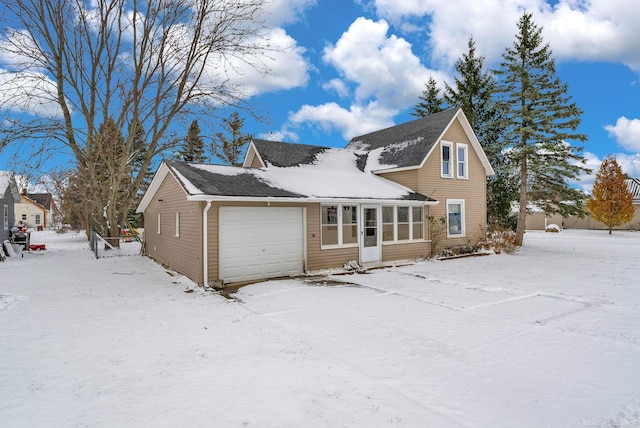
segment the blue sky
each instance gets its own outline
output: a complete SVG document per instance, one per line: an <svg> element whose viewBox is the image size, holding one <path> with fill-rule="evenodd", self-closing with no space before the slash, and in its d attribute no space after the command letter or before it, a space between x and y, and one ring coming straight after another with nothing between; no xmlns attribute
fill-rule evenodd
<svg viewBox="0 0 640 428"><path fill-rule="evenodd" d="M533 13L535 22L543 28L543 37L553 50L560 78L569 85L569 93L584 112L580 131L588 135L585 152L589 167L596 169L607 154L615 154L624 171L640 178L640 38L637 34L640 11L635 0L613 0L592 2L577 0L547 2L540 0L463 0L452 2L429 0L275 0L269 5L267 22L273 43L287 49L272 62L266 61L273 71L269 77L249 72L243 78L252 96L245 101L266 114L267 120L259 123L247 117L246 130L257 137L342 148L351 137L410 120L410 114L430 75L440 82L451 81L454 63L467 48L467 37L474 36L478 53L484 56L487 67L497 67L505 48L513 43L517 29L516 22L524 10ZM0 169L6 168L10 150L0 154ZM581 185L588 189L593 181L593 175L584 177Z"/></svg>

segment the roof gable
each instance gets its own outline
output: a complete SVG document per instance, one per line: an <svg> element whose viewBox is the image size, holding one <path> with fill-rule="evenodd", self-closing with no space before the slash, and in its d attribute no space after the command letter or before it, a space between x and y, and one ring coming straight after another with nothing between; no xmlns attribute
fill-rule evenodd
<svg viewBox="0 0 640 428"><path fill-rule="evenodd" d="M264 167L270 166L285 167L297 166L311 164L315 161L317 155L329 149L329 148L319 146L271 141L267 140L254 139L251 145ZM242 166L249 167L252 160L247 156ZM249 156L249 149L247 153Z"/></svg>
<svg viewBox="0 0 640 428"><path fill-rule="evenodd" d="M0 171L0 199L4 199L7 189L9 189L11 194L14 201L20 201L20 193L16 183L15 178L13 173L9 171Z"/></svg>
<svg viewBox="0 0 640 428"><path fill-rule="evenodd" d="M368 152L367 169L375 172L418 168L422 167L437 145L456 119L459 121L464 131L479 157L485 169L486 174L490 176L494 173L487 158L461 108L456 108L443 111L412 121L354 138L347 144L347 149L356 150L363 150Z"/></svg>

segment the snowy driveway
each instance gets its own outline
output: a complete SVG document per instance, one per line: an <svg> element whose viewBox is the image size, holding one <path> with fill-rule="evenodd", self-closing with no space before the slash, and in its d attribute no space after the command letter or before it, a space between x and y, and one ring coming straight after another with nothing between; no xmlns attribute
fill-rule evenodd
<svg viewBox="0 0 640 428"><path fill-rule="evenodd" d="M471 283L439 275L438 269L451 275L451 264L458 263L460 268L479 267L500 260L496 258L423 264L362 275L340 276L329 279L328 286L313 280L272 281L243 288L236 294L244 307L266 318L307 343L313 350L330 356L334 361L362 374L372 382L420 408L421 419L432 426L501 427L639 426L640 420L640 315L637 306L618 307L604 297L600 290L590 290L594 295L567 295L560 282L548 283L554 291L534 290L530 279L514 284ZM487 273L474 276L481 281ZM353 283L339 285L340 281Z"/></svg>
<svg viewBox="0 0 640 428"><path fill-rule="evenodd" d="M190 281L141 256L94 259L82 234L59 235L48 231L32 233L31 242L47 243L47 250L0 262L0 427L246 427L275 428L403 427L530 428L640 427L640 233L619 232L610 237L599 232L567 231L558 234L526 233L526 246L517 254L423 263L359 275L325 278L354 284L332 285L300 280L270 281L241 288L235 301L195 287Z"/></svg>

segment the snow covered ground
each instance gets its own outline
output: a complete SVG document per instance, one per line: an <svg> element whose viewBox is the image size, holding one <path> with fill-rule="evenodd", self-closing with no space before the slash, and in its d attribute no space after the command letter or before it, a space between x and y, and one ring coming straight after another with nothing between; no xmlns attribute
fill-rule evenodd
<svg viewBox="0 0 640 428"><path fill-rule="evenodd" d="M363 274L265 282L241 288L233 300L199 289L185 294L194 285L141 256L94 259L82 234L34 232L30 242L47 244L47 250L0 262L0 427L9 427L447 427L640 427L640 233L566 230L560 233L528 232L520 253L421 263Z"/></svg>

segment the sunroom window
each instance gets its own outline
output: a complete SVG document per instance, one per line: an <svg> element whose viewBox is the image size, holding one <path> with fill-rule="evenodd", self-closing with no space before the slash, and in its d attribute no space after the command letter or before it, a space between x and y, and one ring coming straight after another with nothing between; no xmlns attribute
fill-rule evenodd
<svg viewBox="0 0 640 428"><path fill-rule="evenodd" d="M421 240L424 238L423 233L423 207L397 206L382 206L383 220L383 242L388 243L413 240Z"/></svg>
<svg viewBox="0 0 640 428"><path fill-rule="evenodd" d="M350 246L357 245L358 241L358 223L357 206L353 205L341 205L325 205L321 206L321 242L322 246L340 246L345 245Z"/></svg>

